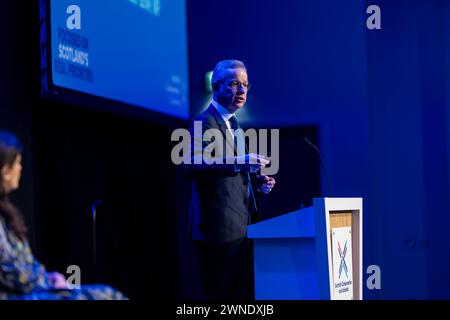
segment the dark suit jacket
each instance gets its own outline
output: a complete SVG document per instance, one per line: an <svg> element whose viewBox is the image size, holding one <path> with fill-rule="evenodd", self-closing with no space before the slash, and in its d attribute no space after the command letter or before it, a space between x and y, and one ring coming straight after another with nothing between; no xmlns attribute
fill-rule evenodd
<svg viewBox="0 0 450 320"><path fill-rule="evenodd" d="M192 182L192 190L191 203L189 211L189 231L192 239L221 243L228 243L240 240L246 237L246 228L249 223L254 222L257 215L257 209L253 204L253 199L248 192L248 174L237 172L234 164L209 164L203 163L195 165L193 159L191 164L185 166ZM202 133L209 129L218 129L225 138L227 127L223 119L214 106L210 105L208 109L193 120L190 130L192 141L197 140L197 147L194 146L195 142L191 145L193 154L203 151L211 142L200 141L201 137L194 135L194 121L202 121ZM251 175L253 192L256 198L256 173ZM226 147L226 142L224 142L223 151ZM215 154L220 157L225 154Z"/></svg>

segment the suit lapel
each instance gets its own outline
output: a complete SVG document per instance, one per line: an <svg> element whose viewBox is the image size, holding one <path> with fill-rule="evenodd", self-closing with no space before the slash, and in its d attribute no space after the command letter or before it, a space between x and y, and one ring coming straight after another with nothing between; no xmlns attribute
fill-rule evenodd
<svg viewBox="0 0 450 320"><path fill-rule="evenodd" d="M218 125L219 129L222 133L224 138L228 136L226 135L230 135L226 141L231 148L235 151L234 140L224 120L220 114L215 107L211 104L208 109L208 111L212 114L216 121Z"/></svg>

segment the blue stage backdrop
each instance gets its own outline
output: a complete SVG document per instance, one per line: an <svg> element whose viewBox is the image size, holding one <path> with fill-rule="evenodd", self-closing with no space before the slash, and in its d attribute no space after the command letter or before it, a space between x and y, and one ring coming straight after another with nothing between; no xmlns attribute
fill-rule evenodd
<svg viewBox="0 0 450 320"><path fill-rule="evenodd" d="M285 136L286 127L313 125L317 128L317 140L335 197L364 197L364 271L371 265L378 265L382 271L381 290L364 289L364 299L450 299L450 196L450 129L450 62L450 1L432 0L376 0L341 1L327 0L277 1L246 0L229 0L225 3L220 1L192 1L188 3L189 19L191 106L194 115L205 107L208 95L203 88L205 71L212 69L218 60L235 57L246 63L252 87L246 107L236 115L243 127L280 127L280 137ZM370 30L366 28L367 6L377 4L381 9L382 30ZM298 190L298 185L306 183L301 179L291 186L275 176L278 182L275 193L282 188ZM290 170L284 157L280 157L280 170ZM299 149L302 142L291 139L290 149ZM328 187L322 177L322 195L328 195Z"/></svg>
<svg viewBox="0 0 450 320"><path fill-rule="evenodd" d="M185 0L50 0L51 31L52 77L54 85L76 91L119 101L182 118L189 118L186 18Z"/></svg>

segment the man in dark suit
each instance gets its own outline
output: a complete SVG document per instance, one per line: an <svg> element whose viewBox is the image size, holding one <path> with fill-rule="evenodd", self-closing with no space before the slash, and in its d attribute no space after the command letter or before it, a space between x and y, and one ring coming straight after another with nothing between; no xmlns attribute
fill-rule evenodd
<svg viewBox="0 0 450 320"><path fill-rule="evenodd" d="M250 86L246 69L242 62L235 60L226 60L218 63L213 72L212 81L214 97L208 109L194 119L190 131L193 138L191 163L188 167L192 182L192 196L189 214L189 231L196 249L205 297L209 300L254 300L253 285L253 265L252 244L246 237L247 224L254 223L258 213L258 194L270 192L275 183L274 178L259 174L261 169L270 163L265 157L239 149L238 137L239 125L234 114L244 107Z"/></svg>

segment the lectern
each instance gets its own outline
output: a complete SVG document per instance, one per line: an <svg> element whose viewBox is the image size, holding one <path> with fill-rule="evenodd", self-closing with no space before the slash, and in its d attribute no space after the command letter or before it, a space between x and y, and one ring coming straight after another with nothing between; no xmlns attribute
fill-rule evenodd
<svg viewBox="0 0 450 320"><path fill-rule="evenodd" d="M292 212L248 226L248 237L254 240L255 300L287 300L310 299L357 300L362 299L363 224L362 198L315 198L311 207Z"/></svg>

